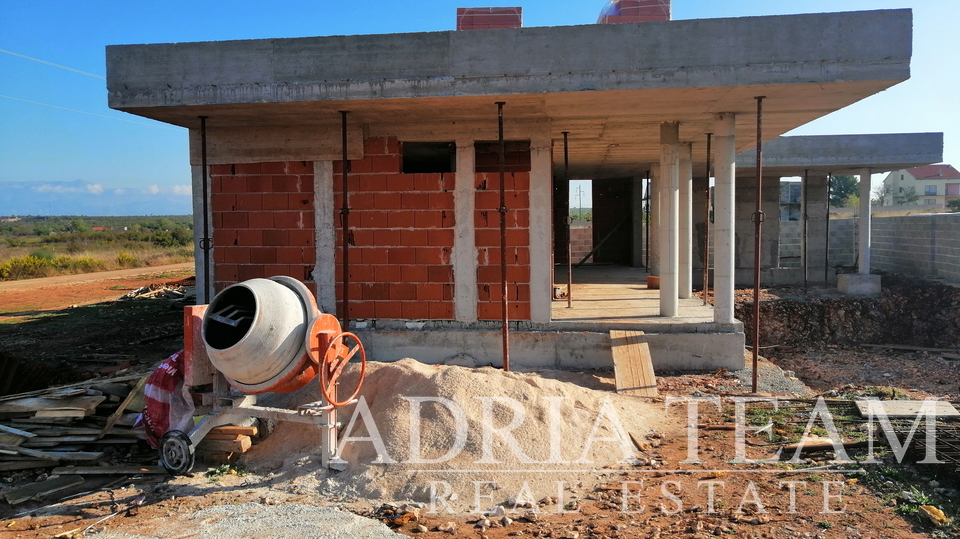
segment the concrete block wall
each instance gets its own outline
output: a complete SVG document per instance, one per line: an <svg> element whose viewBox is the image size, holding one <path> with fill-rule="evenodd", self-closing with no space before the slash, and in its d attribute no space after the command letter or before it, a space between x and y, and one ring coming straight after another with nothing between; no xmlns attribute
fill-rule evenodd
<svg viewBox="0 0 960 539"><path fill-rule="evenodd" d="M801 234L802 221L780 221L780 268L797 268L802 267L801 253L802 255Z"/></svg>
<svg viewBox="0 0 960 539"><path fill-rule="evenodd" d="M857 260L857 233L856 224L854 219L831 219L830 223L829 246L829 265L831 269L837 266L852 266L856 264Z"/></svg>
<svg viewBox="0 0 960 539"><path fill-rule="evenodd" d="M500 215L498 211L500 203L500 186L499 173L475 173L475 208L474 212L475 240L477 255L478 319L483 320L496 320L501 318L501 304L502 300L500 254ZM507 213L507 260L509 265L507 275L508 311L511 320L530 320L530 238L529 231L530 221L529 208L530 172L509 172L504 175Z"/></svg>
<svg viewBox="0 0 960 539"><path fill-rule="evenodd" d="M573 262L576 263L583 259L593 249L593 235L592 228L588 227L584 228L571 228L571 251L573 255ZM587 260L588 263L591 262L593 257Z"/></svg>
<svg viewBox="0 0 960 539"><path fill-rule="evenodd" d="M348 183L350 213L349 220L352 237L350 252L350 317L355 318L454 319L452 254L454 238L454 201L455 173L402 174L399 142L395 137L366 139L363 160L351 161ZM341 164L334 161L334 224L337 229L336 270L338 309L342 309L339 299L343 297L342 284L341 215Z"/></svg>
<svg viewBox="0 0 960 539"><path fill-rule="evenodd" d="M214 289L219 291L231 284L250 279L286 275L303 281L316 293L311 273L316 263L314 213L313 162L290 161L210 166L213 237Z"/></svg>
<svg viewBox="0 0 960 539"><path fill-rule="evenodd" d="M879 270L902 273L924 277L939 278L960 284L960 214L933 214L874 218L872 225L872 267Z"/></svg>

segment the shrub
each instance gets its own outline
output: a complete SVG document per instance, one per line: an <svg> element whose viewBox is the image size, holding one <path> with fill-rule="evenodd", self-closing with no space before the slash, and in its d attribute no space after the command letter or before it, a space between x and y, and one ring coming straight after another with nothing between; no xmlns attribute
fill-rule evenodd
<svg viewBox="0 0 960 539"><path fill-rule="evenodd" d="M40 259L48 260L52 260L56 257L55 253L48 249L38 249L33 251L28 255Z"/></svg>
<svg viewBox="0 0 960 539"><path fill-rule="evenodd" d="M116 262L120 267L139 267L143 264L140 260L126 251L122 251L117 255Z"/></svg>
<svg viewBox="0 0 960 539"><path fill-rule="evenodd" d="M16 257L9 259L0 266L0 279L7 280L27 279L48 276L54 272L54 265L52 260L31 255L20 257Z"/></svg>

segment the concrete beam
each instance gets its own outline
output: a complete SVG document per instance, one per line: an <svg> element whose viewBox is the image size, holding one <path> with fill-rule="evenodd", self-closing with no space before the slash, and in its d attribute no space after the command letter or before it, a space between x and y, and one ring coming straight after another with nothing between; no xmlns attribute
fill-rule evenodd
<svg viewBox="0 0 960 539"><path fill-rule="evenodd" d="M488 30L483 32L444 32L112 46L106 47L109 106L118 110L188 105L343 100L565 92L660 88L794 84L798 80L822 82L908 79L912 36L911 10L879 11L657 22L640 25L595 25ZM791 35L803 35L805 39L783 39Z"/></svg>
<svg viewBox="0 0 960 539"><path fill-rule="evenodd" d="M875 173L941 162L943 157L943 133L900 133L894 134L833 135L825 136L784 136L765 142L763 146L763 174L786 176L802 176L806 169L813 174L855 174L864 167L870 167ZM755 148L737 154L737 173L746 178L754 175L756 151Z"/></svg>

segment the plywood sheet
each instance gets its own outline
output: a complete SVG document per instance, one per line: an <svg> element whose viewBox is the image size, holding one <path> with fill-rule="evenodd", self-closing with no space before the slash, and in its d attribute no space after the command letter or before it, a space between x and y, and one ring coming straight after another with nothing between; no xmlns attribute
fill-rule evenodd
<svg viewBox="0 0 960 539"><path fill-rule="evenodd" d="M863 400L855 402L862 417L867 417L871 406L873 407L874 415L880 415L881 411L885 413L888 418L915 418L921 411L924 401L916 400L872 401ZM960 417L960 412L950 403L946 401L936 401L936 415L939 417Z"/></svg>

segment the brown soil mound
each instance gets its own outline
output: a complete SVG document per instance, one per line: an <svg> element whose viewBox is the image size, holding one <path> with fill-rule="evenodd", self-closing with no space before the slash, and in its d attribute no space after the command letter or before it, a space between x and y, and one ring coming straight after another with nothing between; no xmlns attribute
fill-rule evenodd
<svg viewBox="0 0 960 539"><path fill-rule="evenodd" d="M316 488L326 495L350 499L430 501L431 481L440 494L450 484L452 505L460 510L475 503L475 486L480 492L486 509L511 497L536 499L558 495L558 480L567 486L592 485L619 470L633 469L636 463L628 462L637 453L629 436L643 442L645 435L668 427L663 405L554 379L551 370L538 373L505 372L491 368L472 369L453 366L426 365L410 358L394 363L370 363L362 393L390 462L378 463L376 445L369 441L351 441L343 447L342 458L347 461L344 472L329 472L318 467L319 429L289 422L279 424L275 433L245 456L250 467L272 470L291 479L296 488ZM425 462L411 462L411 404L406 398L446 399L462 413L460 426L450 409L431 400L420 404L420 456ZM287 406L320 400L319 390L314 384L285 398ZM340 435L354 438L371 436L364 422L359 419L353 429ZM347 426L359 405L343 408L339 420ZM489 432L516 423L512 438ZM343 385L352 387L355 372L351 372ZM456 452L458 433L462 433L461 450Z"/></svg>

